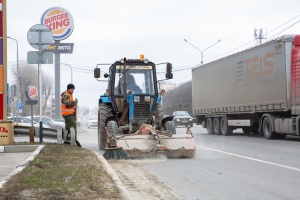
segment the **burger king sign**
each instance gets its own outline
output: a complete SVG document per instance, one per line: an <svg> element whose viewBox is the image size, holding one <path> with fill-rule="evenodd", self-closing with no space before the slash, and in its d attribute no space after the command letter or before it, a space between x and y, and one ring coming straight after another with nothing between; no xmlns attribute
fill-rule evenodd
<svg viewBox="0 0 300 200"><path fill-rule="evenodd" d="M66 9L59 7L54 7L47 9L42 15L41 20L41 24L43 24L47 26L52 30L53 34L53 39L56 40L63 40L67 38L71 35L74 28L74 22L72 16Z"/></svg>
<svg viewBox="0 0 300 200"><path fill-rule="evenodd" d="M36 101L38 98L38 91L36 87L34 86L28 86L26 89L26 96L29 100L34 101Z"/></svg>

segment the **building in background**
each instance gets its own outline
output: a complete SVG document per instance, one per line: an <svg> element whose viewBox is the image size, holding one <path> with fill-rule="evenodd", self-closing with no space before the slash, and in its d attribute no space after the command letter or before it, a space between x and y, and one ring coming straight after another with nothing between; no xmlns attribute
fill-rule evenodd
<svg viewBox="0 0 300 200"><path fill-rule="evenodd" d="M177 87L177 85L178 84L167 81L161 81L160 83L161 89L165 89L163 90L167 91L171 90ZM159 88L159 85L158 86Z"/></svg>

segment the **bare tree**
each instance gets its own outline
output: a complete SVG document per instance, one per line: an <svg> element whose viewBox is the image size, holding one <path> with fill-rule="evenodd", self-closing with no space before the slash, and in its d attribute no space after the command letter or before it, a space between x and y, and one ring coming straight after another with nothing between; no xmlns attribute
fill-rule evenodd
<svg viewBox="0 0 300 200"><path fill-rule="evenodd" d="M43 80L42 83L42 94L43 94L45 98L44 99L44 104L42 110L42 114L45 115L45 111L50 94L51 95L53 87L53 78L49 76L48 76L44 73L42 73Z"/></svg>
<svg viewBox="0 0 300 200"><path fill-rule="evenodd" d="M26 88L29 86L34 86L38 88L38 69L37 65L31 65L29 64L25 61L19 61L19 91L20 102L22 102L24 106L23 107L23 111L22 115L26 116L31 114L30 113L30 105L26 106L26 102L27 98L25 96ZM49 99L50 93L53 87L53 78L45 73L42 73L42 79L43 77L42 86L42 93L45 97L45 101L43 103L43 111L42 113L44 114L46 107L48 99ZM17 68L16 63L14 63L10 65L11 74L12 72L13 83L16 84L17 76ZM35 105L34 105L33 109L38 113L39 106Z"/></svg>
<svg viewBox="0 0 300 200"><path fill-rule="evenodd" d="M170 91L168 91L166 92L164 97L163 98L163 102L164 114L168 114L169 115L173 113L174 111L179 110L183 110L188 111L191 115L192 113L192 82L190 81L183 83L176 88Z"/></svg>

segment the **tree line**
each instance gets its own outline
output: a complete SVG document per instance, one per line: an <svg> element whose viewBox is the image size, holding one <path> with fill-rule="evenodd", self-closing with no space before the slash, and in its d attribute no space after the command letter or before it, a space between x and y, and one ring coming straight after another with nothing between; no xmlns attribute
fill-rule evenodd
<svg viewBox="0 0 300 200"><path fill-rule="evenodd" d="M164 96L162 98L162 104L165 116L166 115L170 115L175 111L186 111L191 114L193 114L192 109L192 81L188 81L169 91L166 91Z"/></svg>

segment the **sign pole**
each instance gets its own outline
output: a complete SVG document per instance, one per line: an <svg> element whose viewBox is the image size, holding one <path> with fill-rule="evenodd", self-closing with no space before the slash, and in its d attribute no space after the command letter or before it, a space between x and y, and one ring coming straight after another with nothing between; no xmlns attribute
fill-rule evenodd
<svg viewBox="0 0 300 200"><path fill-rule="evenodd" d="M30 133L29 136L30 142L34 142L34 134L35 130L33 126L33 105L35 105L39 102L37 101L38 97L38 89L36 87L32 86L28 86L26 89L25 95L28 100L26 101L26 105L30 105L31 107L31 126L29 130L30 130L29 133Z"/></svg>
<svg viewBox="0 0 300 200"><path fill-rule="evenodd" d="M42 122L42 88L41 90L42 86L41 71L42 54L41 41L41 34L42 30L38 30L39 32L39 62L38 66L39 76L39 102L40 118L40 122L39 126L40 130L39 129L40 134L39 132L40 138L40 142L43 142L43 136L42 129L43 131Z"/></svg>
<svg viewBox="0 0 300 200"><path fill-rule="evenodd" d="M29 140L30 142L34 142L34 134L33 119L33 104L31 104L31 123L30 132L29 137L30 135Z"/></svg>
<svg viewBox="0 0 300 200"><path fill-rule="evenodd" d="M58 27L65 30L58 33L54 30L53 30L54 45L50 46L48 50L43 51L52 51L55 56L55 119L58 120L62 119L61 111L60 98L60 88L61 90L60 83L60 53L72 53L73 49L73 43L65 43L61 44L60 41L65 39L69 37L72 33L74 28L74 22L71 13L65 9L61 7L56 6L48 9L42 14L41 19L41 24L48 26L51 30L55 28L50 24L55 24L56 29ZM64 16L63 18L59 16Z"/></svg>
<svg viewBox="0 0 300 200"><path fill-rule="evenodd" d="M43 59L43 54L42 49L46 48L52 43L53 39L53 34L50 29L46 26L41 24L37 24L37 25L32 26L29 30L27 34L27 39L30 45L34 48L38 50L37 54L28 52L27 57L27 62L33 64L38 64L38 84L39 90L38 88L39 98L40 122L39 124L40 142L43 142L43 135L42 130L43 132L42 119L42 81L41 64L46 63L46 64L50 64L48 59L46 57L44 62ZM54 60L51 58L50 56L50 60ZM53 56L52 53L51 56Z"/></svg>
<svg viewBox="0 0 300 200"><path fill-rule="evenodd" d="M60 53L54 53L55 57L55 119L57 120L61 119L62 115L61 114L60 95L60 62ZM60 42L59 40L55 40L55 44L58 46Z"/></svg>

